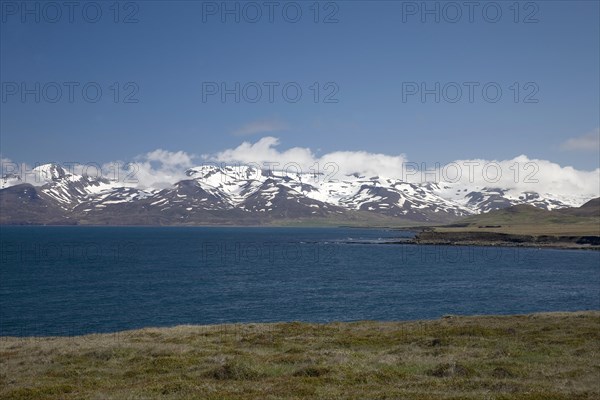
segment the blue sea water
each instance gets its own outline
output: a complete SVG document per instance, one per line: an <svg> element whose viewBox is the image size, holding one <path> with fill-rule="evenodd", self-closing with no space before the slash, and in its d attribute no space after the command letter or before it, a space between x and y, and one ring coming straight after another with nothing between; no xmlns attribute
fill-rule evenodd
<svg viewBox="0 0 600 400"><path fill-rule="evenodd" d="M407 244L389 244L411 237L411 232L344 228L96 227L2 227L0 231L1 247L0 286L0 336L67 335L97 332L108 332L152 326L246 322L300 321L405 320L436 318L448 314L503 314L600 309L600 252L592 251L481 247L421 246Z"/></svg>

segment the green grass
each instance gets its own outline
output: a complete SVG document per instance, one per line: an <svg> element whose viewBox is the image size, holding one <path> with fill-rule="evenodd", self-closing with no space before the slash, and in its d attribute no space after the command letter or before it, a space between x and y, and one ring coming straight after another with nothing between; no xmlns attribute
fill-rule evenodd
<svg viewBox="0 0 600 400"><path fill-rule="evenodd" d="M527 205L520 205L477 215L471 216L458 221L463 227L445 227L435 228L440 232L493 232L522 235L554 235L558 236L567 235L582 236L587 235L600 236L600 210L596 213L589 213L589 215L581 215L577 214L578 209L574 209L547 211Z"/></svg>
<svg viewBox="0 0 600 400"><path fill-rule="evenodd" d="M432 321L400 322L369 322L318 324L292 323L203 326L180 326L172 328L153 328L109 334L68 337L20 338L0 337L0 399L369 399L594 399L600 397L600 312L578 312L574 313L552 313L517 316L450 317Z"/></svg>

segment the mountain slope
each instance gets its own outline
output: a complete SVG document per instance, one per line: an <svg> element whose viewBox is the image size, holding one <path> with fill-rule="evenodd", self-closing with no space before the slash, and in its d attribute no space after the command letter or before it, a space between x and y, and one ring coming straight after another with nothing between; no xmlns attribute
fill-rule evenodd
<svg viewBox="0 0 600 400"><path fill-rule="evenodd" d="M0 223L5 224L66 224L75 223L70 221L68 214L60 207L46 194L38 192L37 188L29 184L20 184L4 189L0 190Z"/></svg>

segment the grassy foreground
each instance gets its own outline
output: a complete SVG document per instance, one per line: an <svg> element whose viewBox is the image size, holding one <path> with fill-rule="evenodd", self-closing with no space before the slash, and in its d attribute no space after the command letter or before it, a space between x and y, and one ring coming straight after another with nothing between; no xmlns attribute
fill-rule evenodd
<svg viewBox="0 0 600 400"><path fill-rule="evenodd" d="M5 399L382 399L595 399L600 397L600 312L577 312L573 313L550 313L515 316L446 317L438 320L415 322L368 322L317 324L294 323L191 326L157 329L153 328L108 334L73 337L18 338L0 337L0 398Z"/></svg>

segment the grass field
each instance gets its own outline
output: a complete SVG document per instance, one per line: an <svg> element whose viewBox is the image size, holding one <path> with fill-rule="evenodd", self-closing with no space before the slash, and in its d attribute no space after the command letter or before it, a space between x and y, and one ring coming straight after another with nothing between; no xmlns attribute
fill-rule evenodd
<svg viewBox="0 0 600 400"><path fill-rule="evenodd" d="M492 232L521 235L529 235L582 236L587 235L600 236L600 211L586 215L573 215L564 210L548 211L528 206L517 206L510 208L473 216L464 219L460 221L463 226L451 227L438 227L435 231L444 232L463 232L467 231Z"/></svg>
<svg viewBox="0 0 600 400"><path fill-rule="evenodd" d="M199 326L186 326L74 337L20 338L0 337L1 374L0 379L0 399L366 399L597 399L600 394L600 312L578 312L573 313L552 313L517 316L449 317L437 320L417 322L368 322L317 324L294 323Z"/></svg>
<svg viewBox="0 0 600 400"><path fill-rule="evenodd" d="M548 211L528 205L520 205L468 217L453 224L428 228L418 234L416 241L421 244L444 244L493 246L497 245L512 246L522 246L568 248L575 249L600 249L600 199L595 199L580 207Z"/></svg>

